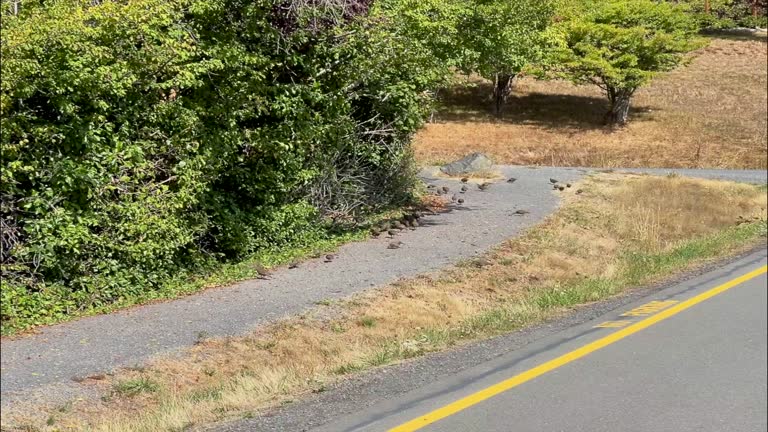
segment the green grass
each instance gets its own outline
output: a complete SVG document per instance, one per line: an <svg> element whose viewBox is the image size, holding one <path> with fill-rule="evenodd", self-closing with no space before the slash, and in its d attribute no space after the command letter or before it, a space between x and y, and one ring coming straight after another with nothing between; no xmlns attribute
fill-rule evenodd
<svg viewBox="0 0 768 432"><path fill-rule="evenodd" d="M129 397L137 395L141 393L153 393L159 390L160 388L159 384L147 377L141 377L137 378L118 382L113 386L113 390L118 394Z"/></svg>
<svg viewBox="0 0 768 432"><path fill-rule="evenodd" d="M359 322L360 325L367 328L371 328L375 326L376 322L374 318L366 316L367 317L362 317Z"/></svg>

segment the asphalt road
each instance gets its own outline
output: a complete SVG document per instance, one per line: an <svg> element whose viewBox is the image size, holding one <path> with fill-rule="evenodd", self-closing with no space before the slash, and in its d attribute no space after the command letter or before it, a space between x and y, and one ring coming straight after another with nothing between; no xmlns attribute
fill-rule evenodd
<svg viewBox="0 0 768 432"><path fill-rule="evenodd" d="M495 343L464 347L457 361L426 358L388 368L369 377L347 383L304 402L255 419L223 426L217 430L230 432L250 430L266 431L287 430L322 432L363 431L495 432L528 431L698 431L767 431L766 352L767 304L765 272L740 283L736 278L766 266L765 248L738 260L627 302L618 303L577 325L552 323L522 344L512 335L496 339ZM441 375L434 370L463 360L475 366ZM472 361L477 355L485 355L485 362ZM429 377L419 383L421 372ZM621 327L600 327L606 323Z"/></svg>

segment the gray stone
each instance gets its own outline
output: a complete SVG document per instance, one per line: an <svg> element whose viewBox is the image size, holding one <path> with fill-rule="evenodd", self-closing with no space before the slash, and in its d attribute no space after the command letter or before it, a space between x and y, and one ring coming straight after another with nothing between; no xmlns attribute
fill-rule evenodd
<svg viewBox="0 0 768 432"><path fill-rule="evenodd" d="M442 172L448 175L454 176L473 173L490 170L493 165L493 161L487 156L481 153L476 152L468 155L463 158L448 164L440 168Z"/></svg>

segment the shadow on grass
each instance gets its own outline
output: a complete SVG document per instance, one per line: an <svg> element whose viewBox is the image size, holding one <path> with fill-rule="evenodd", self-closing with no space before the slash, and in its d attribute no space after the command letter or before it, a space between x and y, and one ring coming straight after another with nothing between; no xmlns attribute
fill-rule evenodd
<svg viewBox="0 0 768 432"><path fill-rule="evenodd" d="M467 85L459 85L442 91L434 119L437 122L495 122L513 124L532 125L554 130L608 130L603 121L605 114L609 108L608 101L604 98L590 96L566 94L552 94L535 92L524 94L516 93L514 88L499 117L495 115L491 98L492 85L489 81ZM633 106L630 111L630 122L647 119L651 108L646 106Z"/></svg>

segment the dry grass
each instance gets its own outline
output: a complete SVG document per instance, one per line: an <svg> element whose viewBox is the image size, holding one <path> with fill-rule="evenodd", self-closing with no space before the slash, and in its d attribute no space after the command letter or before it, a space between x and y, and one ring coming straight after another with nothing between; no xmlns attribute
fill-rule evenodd
<svg viewBox="0 0 768 432"><path fill-rule="evenodd" d="M76 401L64 411L37 407L38 417L23 417L20 410L4 412L3 421L7 427L33 424L41 430L156 431L179 430L224 419L246 417L309 392L323 391L329 383L348 373L413 357L471 339L500 333L552 316L565 308L609 296L634 283L640 283L761 240L765 230L766 202L765 188L739 184L668 177L630 176L599 174L564 192L565 204L554 216L522 237L507 242L482 258L433 275L414 278L317 309L312 313L274 324L244 338L206 339L180 356L158 359L141 368L119 371L106 379L86 380L80 384L102 390L102 401ZM637 261L627 260L628 253L640 254L647 259ZM653 257L664 257L657 266ZM115 391L121 388L133 389L129 392Z"/></svg>
<svg viewBox="0 0 768 432"><path fill-rule="evenodd" d="M694 53L691 64L656 78L650 85L640 90L633 101L630 124L623 129L608 134L602 125L602 118L608 106L604 96L595 87L577 87L562 81L542 82L527 77L518 81L502 118L497 119L491 114L490 83L475 78L443 95L444 108L436 113L436 122L426 125L417 135L415 141L416 156L421 163L430 164L449 162L476 150L489 154L500 164L617 167L659 167L766 168L768 114L767 89L767 55L765 39L712 39L709 46Z"/></svg>

